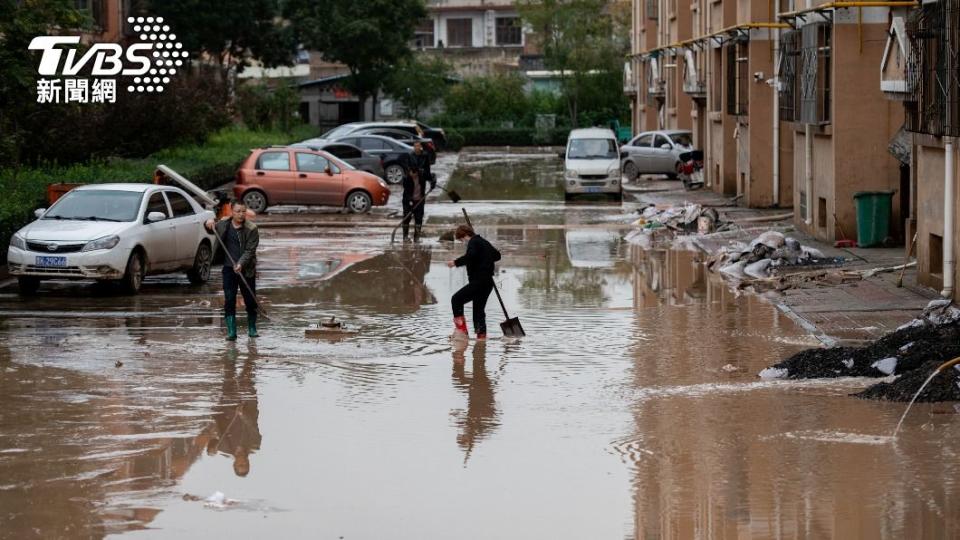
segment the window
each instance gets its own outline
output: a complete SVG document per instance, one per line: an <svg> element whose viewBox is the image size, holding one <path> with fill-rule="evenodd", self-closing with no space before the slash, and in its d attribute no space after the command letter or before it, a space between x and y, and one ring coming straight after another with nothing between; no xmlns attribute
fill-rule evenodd
<svg viewBox="0 0 960 540"><path fill-rule="evenodd" d="M325 172L330 163L327 159L322 156L315 154L303 153L297 152L296 157L297 169L301 172Z"/></svg>
<svg viewBox="0 0 960 540"><path fill-rule="evenodd" d="M286 152L265 152L259 157L257 169L269 170L286 171L290 171L290 165L289 154Z"/></svg>
<svg viewBox="0 0 960 540"><path fill-rule="evenodd" d="M333 145L327 146L324 150L337 157L343 159L353 159L362 157L362 151L354 146L342 144L344 145Z"/></svg>
<svg viewBox="0 0 960 540"><path fill-rule="evenodd" d="M619 155L619 151L615 140L611 139L571 139L567 155L567 159L616 159Z"/></svg>
<svg viewBox="0 0 960 540"><path fill-rule="evenodd" d="M827 227L827 203L826 199L822 197L818 197L818 211L817 220L819 228L824 229Z"/></svg>
<svg viewBox="0 0 960 540"><path fill-rule="evenodd" d="M779 99L780 117L782 121L796 121L800 119L797 113L799 93L797 89L799 78L797 74L800 62L799 31L791 31L783 34L781 38L780 58L778 60L778 70L777 74L779 85Z"/></svg>
<svg viewBox="0 0 960 540"><path fill-rule="evenodd" d="M156 192L149 198L145 215L146 218L151 212L160 212L165 216L169 218L170 216L167 206L167 204L161 192Z"/></svg>
<svg viewBox="0 0 960 540"><path fill-rule="evenodd" d="M473 47L473 41L472 36L473 22L472 18L460 18L456 19L447 19L447 45L451 47Z"/></svg>
<svg viewBox="0 0 960 540"><path fill-rule="evenodd" d="M646 15L647 19L654 20L658 19L658 0L645 0L645 7Z"/></svg>
<svg viewBox="0 0 960 540"><path fill-rule="evenodd" d="M655 136L654 143L654 148L660 148L664 145L669 145L672 149L672 146L666 137L659 134Z"/></svg>
<svg viewBox="0 0 960 540"><path fill-rule="evenodd" d="M193 207L185 197L179 193L175 192L166 192L168 198L172 209L174 218L195 215L195 212Z"/></svg>
<svg viewBox="0 0 960 540"><path fill-rule="evenodd" d="M363 137L357 139L357 143L359 147L365 150L386 150L390 148L382 140L370 137Z"/></svg>
<svg viewBox="0 0 960 540"><path fill-rule="evenodd" d="M103 30L106 17L105 4L104 0L74 0L75 10L88 13L92 19L95 27Z"/></svg>
<svg viewBox="0 0 960 540"><path fill-rule="evenodd" d="M650 147L653 139L653 134L646 134L648 135L643 135L637 138L634 143L634 146L645 147Z"/></svg>
<svg viewBox="0 0 960 540"><path fill-rule="evenodd" d="M745 40L733 42L727 46L727 64L726 68L727 82L727 113L731 115L746 115L750 76L749 78L748 50L749 42Z"/></svg>
<svg viewBox="0 0 960 540"><path fill-rule="evenodd" d="M682 133L672 134L671 137L676 145L691 147L693 146L693 142L690 134Z"/></svg>
<svg viewBox="0 0 960 540"><path fill-rule="evenodd" d="M711 56L712 62L709 79L711 84L710 95L710 110L718 112L723 110L723 86L722 84L723 78L720 74L722 73L722 53L720 48L712 49Z"/></svg>
<svg viewBox="0 0 960 540"><path fill-rule="evenodd" d="M425 19L419 23L415 29L414 47L419 49L426 48L431 48L435 46L434 21L431 19Z"/></svg>
<svg viewBox="0 0 960 540"><path fill-rule="evenodd" d="M522 45L522 28L519 17L498 17L496 20L496 44L501 46L506 45Z"/></svg>
<svg viewBox="0 0 960 540"><path fill-rule="evenodd" d="M938 136L960 136L960 58L958 52L960 41L960 1L949 0L933 3L924 2L922 6L913 10L906 23L906 31L912 52L907 61L908 86L913 91L905 103L906 125L909 131Z"/></svg>
<svg viewBox="0 0 960 540"><path fill-rule="evenodd" d="M817 23L802 27L801 33L801 45L799 70L800 110L800 121L807 124L824 124L830 122L830 101L831 41L832 29L830 23Z"/></svg>
<svg viewBox="0 0 960 540"><path fill-rule="evenodd" d="M936 276L942 276L943 272L943 241L942 236L931 234L929 236L928 265L929 267L929 273Z"/></svg>

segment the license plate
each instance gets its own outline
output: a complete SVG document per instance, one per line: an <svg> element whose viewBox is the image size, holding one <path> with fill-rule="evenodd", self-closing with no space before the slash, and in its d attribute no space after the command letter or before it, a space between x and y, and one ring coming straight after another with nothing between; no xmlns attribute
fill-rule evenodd
<svg viewBox="0 0 960 540"><path fill-rule="evenodd" d="M602 188L598 187L587 187L586 190L587 193L601 193Z"/></svg>
<svg viewBox="0 0 960 540"><path fill-rule="evenodd" d="M67 267L67 257L45 256L36 256L36 266L45 267Z"/></svg>

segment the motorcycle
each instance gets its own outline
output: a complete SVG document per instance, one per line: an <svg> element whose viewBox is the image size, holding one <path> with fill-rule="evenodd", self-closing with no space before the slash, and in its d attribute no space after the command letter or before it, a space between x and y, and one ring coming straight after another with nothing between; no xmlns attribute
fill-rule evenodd
<svg viewBox="0 0 960 540"><path fill-rule="evenodd" d="M678 175L683 185L685 190L695 190L704 187L703 158L703 153L700 149L678 154L681 164L678 170Z"/></svg>

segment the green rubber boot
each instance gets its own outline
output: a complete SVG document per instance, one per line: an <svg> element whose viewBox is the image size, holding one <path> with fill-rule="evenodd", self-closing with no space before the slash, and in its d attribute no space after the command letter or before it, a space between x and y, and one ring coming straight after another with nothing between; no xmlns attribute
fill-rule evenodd
<svg viewBox="0 0 960 540"><path fill-rule="evenodd" d="M259 337L256 326L257 316L256 314L250 314L247 319L248 329L248 337L253 338Z"/></svg>
<svg viewBox="0 0 960 540"><path fill-rule="evenodd" d="M229 341L235 341L237 338L237 331L236 318L235 314L230 316L225 316L225 322L227 329L227 335L226 339Z"/></svg>

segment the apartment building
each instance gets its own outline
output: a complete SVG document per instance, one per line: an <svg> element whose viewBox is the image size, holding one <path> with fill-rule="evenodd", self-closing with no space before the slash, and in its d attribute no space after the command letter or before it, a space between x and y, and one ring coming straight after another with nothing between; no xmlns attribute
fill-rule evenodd
<svg viewBox="0 0 960 540"><path fill-rule="evenodd" d="M871 2L860 8L851 3L828 3L787 0L695 0L688 4L672 0L634 0L631 69L633 77L634 121L637 131L673 128L692 129L695 143L705 151L705 176L710 189L737 197L740 204L751 207L793 207L798 227L823 241L856 236L856 216L853 195L858 192L894 190L894 236L901 237L904 201L901 197L901 163L888 149L903 124L903 111L884 98L879 88L880 71L876 68L883 56L891 9L906 2Z"/></svg>
<svg viewBox="0 0 960 540"><path fill-rule="evenodd" d="M902 196L907 202L904 213L907 242L916 237L918 282L941 291L944 297L960 299L955 288L957 270L955 262L958 248L958 226L956 212L960 174L956 139L960 134L960 0L927 1L894 11L891 15L883 58L880 64L881 79L879 87L891 103L903 109L905 116L907 159L907 185Z"/></svg>

